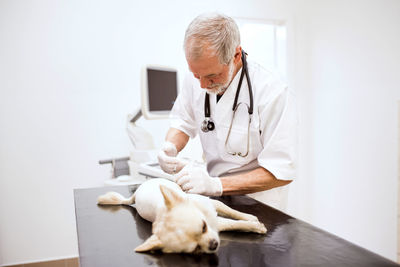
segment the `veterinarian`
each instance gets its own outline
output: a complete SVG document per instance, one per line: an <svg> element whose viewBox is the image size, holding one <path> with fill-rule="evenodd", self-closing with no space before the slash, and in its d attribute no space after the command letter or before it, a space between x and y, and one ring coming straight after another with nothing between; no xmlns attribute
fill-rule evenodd
<svg viewBox="0 0 400 267"><path fill-rule="evenodd" d="M190 73L185 77L182 89L177 98L171 113L172 117L171 126L167 134L165 142L158 156L159 164L164 171L175 175L176 181L184 191L211 196L246 194L273 207L284 210L286 206L288 191L287 185L295 178L296 168L297 133L297 119L294 98L288 87L271 73L256 63L247 59L247 55L241 47L239 29L232 18L218 14L204 14L195 18L187 28L184 40L184 50ZM176 156L184 148L190 138L194 137L199 134L208 170L191 164Z"/></svg>

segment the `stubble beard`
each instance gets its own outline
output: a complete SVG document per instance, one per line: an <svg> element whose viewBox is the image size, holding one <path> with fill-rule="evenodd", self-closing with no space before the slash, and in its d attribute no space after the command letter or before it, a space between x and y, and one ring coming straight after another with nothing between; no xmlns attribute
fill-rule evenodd
<svg viewBox="0 0 400 267"><path fill-rule="evenodd" d="M204 89L208 92L206 93L218 95L222 94L226 91L230 84L233 78L233 75L235 67L233 60L230 64L228 78L226 83L222 84L215 84L210 88L206 88Z"/></svg>

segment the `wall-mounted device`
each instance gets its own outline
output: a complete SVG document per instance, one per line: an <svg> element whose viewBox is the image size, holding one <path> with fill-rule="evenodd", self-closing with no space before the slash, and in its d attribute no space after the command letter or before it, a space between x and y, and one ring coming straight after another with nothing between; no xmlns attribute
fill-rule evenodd
<svg viewBox="0 0 400 267"><path fill-rule="evenodd" d="M147 65L142 70L141 111L143 116L147 119L163 119L168 118L169 113L171 110L178 93L178 83L177 70L170 67L151 65Z"/></svg>

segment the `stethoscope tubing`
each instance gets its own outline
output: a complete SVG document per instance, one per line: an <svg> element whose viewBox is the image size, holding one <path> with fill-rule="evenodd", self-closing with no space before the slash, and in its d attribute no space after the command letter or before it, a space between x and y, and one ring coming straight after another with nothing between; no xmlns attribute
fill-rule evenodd
<svg viewBox="0 0 400 267"><path fill-rule="evenodd" d="M242 83L243 81L243 77L246 76L246 80L248 85L250 105L248 109L248 112L250 116L250 118L253 113L253 98L252 87L249 76L247 63L246 56L247 55L242 49L242 64L243 64L241 73L233 104L232 109L233 112L235 112L238 105L238 100ZM202 123L201 128L203 132L206 132L211 131L215 129L215 125L211 118L210 102L208 93L206 93L205 96L204 111L205 115L205 119Z"/></svg>

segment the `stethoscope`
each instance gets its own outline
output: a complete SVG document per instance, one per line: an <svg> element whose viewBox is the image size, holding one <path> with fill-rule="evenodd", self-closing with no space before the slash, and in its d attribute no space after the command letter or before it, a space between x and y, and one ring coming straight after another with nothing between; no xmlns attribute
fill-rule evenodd
<svg viewBox="0 0 400 267"><path fill-rule="evenodd" d="M235 96L235 98L232 109L233 112L230 126L225 143L225 147L229 154L233 155L233 156L237 155L243 157L247 157L249 150L249 135L251 119L253 112L253 100L252 87L249 76L246 57L247 54L242 50L242 54L241 57L243 65L238 85ZM228 142L232 127L232 125L236 111L241 104L247 105L249 117L247 139L247 150L245 153L237 152L228 152L232 150L227 148ZM215 128L215 124L211 118L210 104L209 95L207 92L205 96L205 101L204 108L205 118L201 125L201 131L206 132L213 131ZM246 103L242 102L238 103L238 100L243 79L244 75L246 78L249 92L250 106Z"/></svg>

